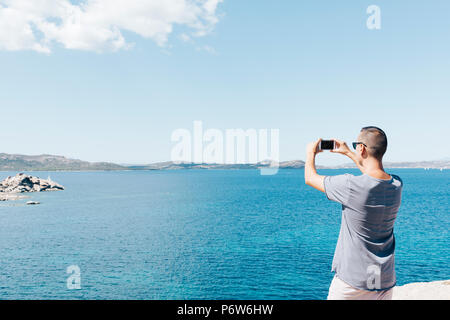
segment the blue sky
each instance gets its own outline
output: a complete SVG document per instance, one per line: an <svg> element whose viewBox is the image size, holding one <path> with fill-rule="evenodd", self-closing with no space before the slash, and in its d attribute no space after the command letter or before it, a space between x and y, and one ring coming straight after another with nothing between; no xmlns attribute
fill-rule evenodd
<svg viewBox="0 0 450 320"><path fill-rule="evenodd" d="M450 19L450 1L238 1L224 0L213 13L217 20L200 36L192 35L200 29L181 23L173 23L171 33L144 37L142 31L121 30L121 35L129 45L111 50L108 43L82 50L75 48L63 32L55 34L47 53L35 50L3 48L0 52L1 152L29 154L55 154L91 161L109 161L119 163L147 163L169 160L173 144L170 140L171 133L178 128L192 129L193 120L202 120L205 128L280 129L280 156L282 160L304 159L306 143L317 138L341 138L349 142L354 141L360 128L367 125L378 125L387 131L390 145L386 161L434 160L449 157L446 140L450 135L448 121L450 114ZM373 3L381 8L381 30L366 29L367 7ZM319 163L327 164L347 162L340 155L320 155Z"/></svg>

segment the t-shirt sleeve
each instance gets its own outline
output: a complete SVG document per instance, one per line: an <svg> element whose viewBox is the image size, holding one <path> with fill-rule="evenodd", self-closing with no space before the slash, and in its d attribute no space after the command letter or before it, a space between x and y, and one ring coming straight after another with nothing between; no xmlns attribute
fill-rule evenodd
<svg viewBox="0 0 450 320"><path fill-rule="evenodd" d="M351 175L347 174L342 175L332 176L326 176L324 179L324 185L325 193L328 199L342 204L345 206L350 196L349 180Z"/></svg>

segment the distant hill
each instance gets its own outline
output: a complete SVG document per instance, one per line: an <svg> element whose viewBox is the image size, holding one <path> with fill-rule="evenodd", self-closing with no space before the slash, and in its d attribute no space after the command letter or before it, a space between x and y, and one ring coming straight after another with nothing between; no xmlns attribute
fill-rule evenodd
<svg viewBox="0 0 450 320"><path fill-rule="evenodd" d="M270 168L271 163L269 161L265 161L254 164L207 164L201 163L179 162L174 162L170 161L168 162L163 162L146 165L136 166L128 166L129 169L136 170L169 170L192 169L253 169ZM280 162L279 168L284 169L298 169L304 167L304 162L300 160L290 161Z"/></svg>
<svg viewBox="0 0 450 320"><path fill-rule="evenodd" d="M268 160L254 164L206 164L171 162L173 161L155 163L146 165L121 165L105 162L101 162L93 163L85 161L67 158L62 156L48 155L38 155L34 156L13 154L0 153L0 171L78 171L123 170L168 170L191 169L254 169L269 168L271 164ZM304 162L299 160L280 162L279 168L284 169L298 169L304 167Z"/></svg>
<svg viewBox="0 0 450 320"><path fill-rule="evenodd" d="M213 164L178 162L167 161L145 165L121 165L105 162L90 162L52 155L38 155L34 156L13 154L0 153L0 171L90 171L145 170L170 170L193 169L223 169L253 169L270 168L271 163L267 161L260 162L256 164ZM392 163L388 162L384 164L386 168L417 168L446 169L450 169L450 160L441 160L437 161L408 162ZM279 169L303 169L305 162L300 160L279 162ZM353 163L336 166L317 166L321 169L327 168L331 169L348 168L355 168Z"/></svg>
<svg viewBox="0 0 450 320"><path fill-rule="evenodd" d="M389 162L385 163L385 167L390 168L420 168L441 169L450 169L450 160L441 160L439 161L432 161L410 162L396 162L398 163Z"/></svg>
<svg viewBox="0 0 450 320"><path fill-rule="evenodd" d="M430 161L408 162L385 162L384 165L385 168L418 168L441 169L450 169L450 160L439 160L435 161ZM343 165L327 167L332 169L347 168L354 168L357 166L353 163L343 164Z"/></svg>
<svg viewBox="0 0 450 320"><path fill-rule="evenodd" d="M85 161L70 159L62 156L48 155L38 155L34 156L13 154L0 153L0 171L84 171L107 170L123 170L127 169L126 167L106 162L99 162L93 163Z"/></svg>
<svg viewBox="0 0 450 320"><path fill-rule="evenodd" d="M168 170L191 169L253 169L268 168L271 164L268 162L262 162L255 164L203 164L184 162L173 162L170 161L166 162L161 162L147 165L133 166L128 166L129 169L136 170ZM400 162L396 163L392 162L388 162L384 163L385 168L416 168L445 169L450 169L450 160L441 160L437 161L406 162ZM305 162L300 160L294 160L290 161L279 162L279 169L303 169ZM317 166L318 169L333 169L356 168L356 165L352 163L335 166Z"/></svg>

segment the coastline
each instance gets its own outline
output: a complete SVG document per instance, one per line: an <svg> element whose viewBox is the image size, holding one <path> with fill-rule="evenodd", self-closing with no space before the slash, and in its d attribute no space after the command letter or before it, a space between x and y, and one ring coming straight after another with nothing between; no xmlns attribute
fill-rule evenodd
<svg viewBox="0 0 450 320"><path fill-rule="evenodd" d="M63 156L51 155L46 154L40 155L28 155L0 153L0 171L48 171L63 172L70 171L74 172L107 171L151 171L174 170L190 170L194 169L199 170L246 170L270 168L283 169L292 169L303 170L306 163L302 160L275 161L267 160L252 163L210 163L186 161L167 161L144 164L117 164L110 162L92 162L67 158ZM450 160L446 159L434 160L407 162L384 162L384 167L389 169L400 168L413 168L429 170L434 169L445 170L450 169ZM317 169L352 169L357 167L352 163L333 165L317 165Z"/></svg>
<svg viewBox="0 0 450 320"><path fill-rule="evenodd" d="M29 196L21 195L23 194L11 193L6 193L0 192L0 201L13 201L30 198Z"/></svg>

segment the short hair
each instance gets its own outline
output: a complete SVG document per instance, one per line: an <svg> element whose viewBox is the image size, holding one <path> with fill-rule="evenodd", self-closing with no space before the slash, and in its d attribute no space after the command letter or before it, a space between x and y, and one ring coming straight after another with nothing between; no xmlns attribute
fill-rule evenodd
<svg viewBox="0 0 450 320"><path fill-rule="evenodd" d="M388 144L387 137L384 131L377 127L373 126L369 126L361 129L362 137L364 138L364 142L367 144L368 150L369 155L381 161L387 149Z"/></svg>

